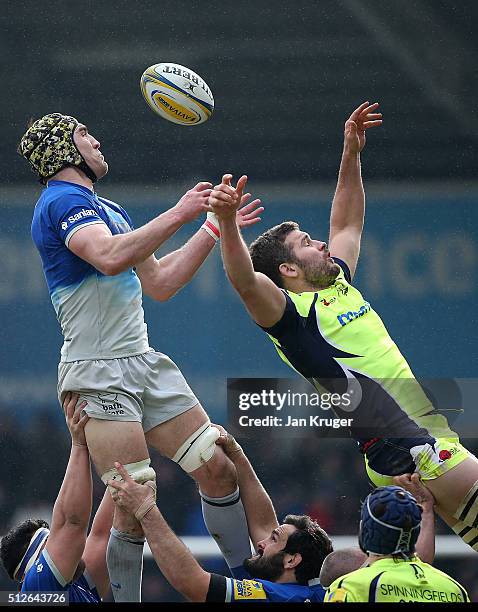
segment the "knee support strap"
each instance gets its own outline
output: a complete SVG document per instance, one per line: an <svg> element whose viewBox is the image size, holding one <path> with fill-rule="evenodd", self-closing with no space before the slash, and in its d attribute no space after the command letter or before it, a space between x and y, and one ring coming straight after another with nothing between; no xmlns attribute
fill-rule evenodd
<svg viewBox="0 0 478 612"><path fill-rule="evenodd" d="M461 502L453 516L460 522L462 522L466 525L473 528L478 528L478 481L476 481Z"/></svg>
<svg viewBox="0 0 478 612"><path fill-rule="evenodd" d="M124 465L124 467L133 480L141 484L150 481L156 482L156 474L153 468L150 466L151 460L150 458L137 462ZM108 480L122 480L121 476L115 468L114 468L102 474L101 478L104 484L107 484Z"/></svg>
<svg viewBox="0 0 478 612"><path fill-rule="evenodd" d="M180 447L172 459L174 461L179 464L185 472L189 473L199 468L213 457L216 447L215 442L220 434L218 429L211 426L210 421L203 425L190 436L187 439Z"/></svg>

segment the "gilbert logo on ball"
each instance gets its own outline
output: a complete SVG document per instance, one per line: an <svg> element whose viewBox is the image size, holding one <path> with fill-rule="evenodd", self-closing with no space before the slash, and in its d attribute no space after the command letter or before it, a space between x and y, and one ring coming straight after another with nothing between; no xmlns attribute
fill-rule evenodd
<svg viewBox="0 0 478 612"><path fill-rule="evenodd" d="M193 71L183 66L172 63L158 63L147 68L142 74L140 83L143 96L149 106L155 113L171 122L182 125L195 125L205 122L211 116L214 109L214 100L211 90L203 79Z"/></svg>

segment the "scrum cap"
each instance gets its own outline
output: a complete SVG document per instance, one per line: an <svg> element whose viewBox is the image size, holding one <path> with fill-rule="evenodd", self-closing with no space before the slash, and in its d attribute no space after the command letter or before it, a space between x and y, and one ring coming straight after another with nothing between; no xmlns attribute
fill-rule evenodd
<svg viewBox="0 0 478 612"><path fill-rule="evenodd" d="M420 529L422 509L411 494L398 486L385 486L376 489L368 495L362 507L359 537L359 545L364 552L382 555L405 553L413 553Z"/></svg>
<svg viewBox="0 0 478 612"><path fill-rule="evenodd" d="M18 150L23 157L28 160L32 167L37 173L42 183L46 184L47 180L62 169L68 166L75 166L81 169L94 183L98 178L87 164L74 143L73 134L79 122L74 117L52 112L37 120L31 125L21 139Z"/></svg>

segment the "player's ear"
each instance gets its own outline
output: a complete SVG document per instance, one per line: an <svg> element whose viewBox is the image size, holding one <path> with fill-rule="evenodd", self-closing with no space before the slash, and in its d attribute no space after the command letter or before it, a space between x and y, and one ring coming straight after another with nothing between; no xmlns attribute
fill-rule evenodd
<svg viewBox="0 0 478 612"><path fill-rule="evenodd" d="M293 569L299 565L302 560L302 556L299 552L292 554L286 554L284 557L284 569Z"/></svg>
<svg viewBox="0 0 478 612"><path fill-rule="evenodd" d="M296 278L299 274L297 265L292 263L283 263L279 265L279 271L282 275L287 277L290 278Z"/></svg>

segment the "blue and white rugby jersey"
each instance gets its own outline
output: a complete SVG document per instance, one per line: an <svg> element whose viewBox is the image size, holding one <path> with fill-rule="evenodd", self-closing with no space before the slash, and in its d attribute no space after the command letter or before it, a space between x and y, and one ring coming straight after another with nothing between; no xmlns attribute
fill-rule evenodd
<svg viewBox="0 0 478 612"><path fill-rule="evenodd" d="M149 350L147 331L142 304L142 291L140 281L133 268L114 276L106 276L68 249L68 243L74 233L87 224L105 224L113 235L133 230L129 216L119 205L98 196L87 188L73 183L52 180L42 193L35 207L31 230L33 240L40 254L51 299L64 336L64 342L61 352L61 361L66 362L81 360L117 358L140 354Z"/></svg>
<svg viewBox="0 0 478 612"><path fill-rule="evenodd" d="M262 579L248 578L236 579L215 574L211 574L209 589L206 598L206 602L245 602L256 603L260 602L279 603L299 603L307 602L312 603L323 602L325 595L325 590L320 584L318 579L311 580L308 585L302 585L295 583L276 583Z"/></svg>
<svg viewBox="0 0 478 612"><path fill-rule="evenodd" d="M50 592L67 591L69 595L69 603L101 603L101 599L95 586L91 579L86 572L74 582L66 582L54 564L47 550L45 548L27 573L21 587L21 592Z"/></svg>

